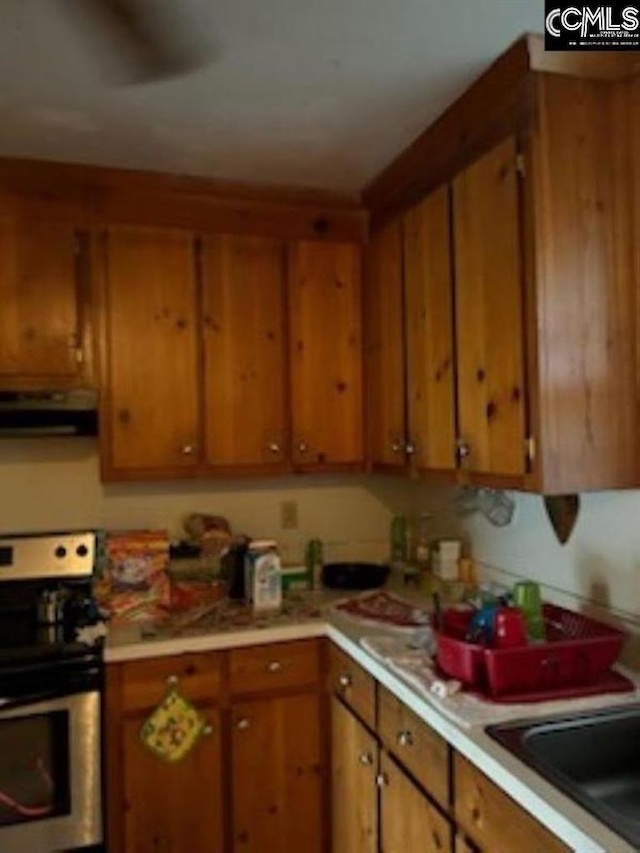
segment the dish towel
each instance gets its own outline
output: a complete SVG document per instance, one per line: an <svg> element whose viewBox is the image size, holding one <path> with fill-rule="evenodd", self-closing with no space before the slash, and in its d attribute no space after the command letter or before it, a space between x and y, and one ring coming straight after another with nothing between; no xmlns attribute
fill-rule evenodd
<svg viewBox="0 0 640 853"><path fill-rule="evenodd" d="M618 665L613 668L636 684L636 690L623 694L608 694L569 699L507 705L493 702L477 695L460 689L460 683L443 679L436 671L433 658L423 650L412 647L410 639L388 636L365 636L360 639L360 646L413 688L443 715L464 728L482 727L492 724L525 718L543 717L567 711L577 712L639 701L640 689L638 673Z"/></svg>

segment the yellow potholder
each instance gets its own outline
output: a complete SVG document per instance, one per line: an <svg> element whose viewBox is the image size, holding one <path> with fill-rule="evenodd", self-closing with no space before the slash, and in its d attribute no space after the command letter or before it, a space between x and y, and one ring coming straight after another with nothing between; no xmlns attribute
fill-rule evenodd
<svg viewBox="0 0 640 853"><path fill-rule="evenodd" d="M140 735L143 744L160 758L168 762L177 762L184 758L193 747L203 732L206 724L205 720L198 710L175 689L171 688L163 700L147 719L141 728Z"/></svg>

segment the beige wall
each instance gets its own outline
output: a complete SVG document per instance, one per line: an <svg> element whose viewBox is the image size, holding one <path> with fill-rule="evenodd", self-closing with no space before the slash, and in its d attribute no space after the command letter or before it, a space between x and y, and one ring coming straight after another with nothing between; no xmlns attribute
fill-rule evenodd
<svg viewBox="0 0 640 853"><path fill-rule="evenodd" d="M0 441L0 533L91 527L128 528L156 526L169 529L173 536L181 535L181 520L188 512L199 511L226 515L236 531L277 538L286 560L300 560L306 539L316 535L324 541L328 558L385 559L387 555L388 530L392 513L404 510L409 500L406 484L400 480L370 477L296 477L225 481L172 482L154 484L124 484L104 486L100 482L95 440L87 439L39 439ZM292 499L298 503L299 527L297 531L283 531L280 527L280 503Z"/></svg>
<svg viewBox="0 0 640 853"><path fill-rule="evenodd" d="M506 529L495 528L478 515L463 520L456 518L453 508L454 489L431 489L396 477L296 477L224 481L171 482L154 484L124 484L104 486L100 483L95 440L85 439L0 440L0 533L102 526L108 528L167 527L173 536L180 535L182 518L192 510L225 514L236 530L259 536L276 536L287 560L300 559L305 541L313 535L324 539L329 559L350 556L357 559L385 559L388 552L388 529L393 513L403 511L414 514L427 509L434 514L433 535L453 535L462 531L471 539L475 558L497 569L533 579L561 591L624 612L640 620L640 492L614 492L583 495L581 512L575 531L566 546L559 545L551 529L540 496L516 494L517 512L514 523ZM280 503L291 499L298 503L299 530L283 531L280 526Z"/></svg>
<svg viewBox="0 0 640 853"><path fill-rule="evenodd" d="M570 539L564 546L559 544L551 527L540 495L513 495L518 503L516 517L509 527L499 530L477 515L466 520L464 527L473 544L474 556L480 563L484 576L510 585L517 578L530 578L542 584L545 597L563 606L585 612L626 629L629 635L623 653L623 661L640 671L640 491L621 491L581 494L581 508L578 520Z"/></svg>

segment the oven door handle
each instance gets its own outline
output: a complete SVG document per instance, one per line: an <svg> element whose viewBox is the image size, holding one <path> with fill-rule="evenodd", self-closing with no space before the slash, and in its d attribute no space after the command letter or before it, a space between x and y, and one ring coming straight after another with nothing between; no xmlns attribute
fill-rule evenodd
<svg viewBox="0 0 640 853"><path fill-rule="evenodd" d="M3 712L64 698L101 689L102 679L102 670L97 667L80 674L75 674L73 678L65 677L59 685L49 682L36 688L30 687L23 683L17 685L5 684L0 691L0 719Z"/></svg>
<svg viewBox="0 0 640 853"><path fill-rule="evenodd" d="M76 692L75 690L71 691L62 688L58 690L43 690L29 694L3 695L0 699L0 718L3 711L7 711L26 706L39 704L40 703L64 697Z"/></svg>

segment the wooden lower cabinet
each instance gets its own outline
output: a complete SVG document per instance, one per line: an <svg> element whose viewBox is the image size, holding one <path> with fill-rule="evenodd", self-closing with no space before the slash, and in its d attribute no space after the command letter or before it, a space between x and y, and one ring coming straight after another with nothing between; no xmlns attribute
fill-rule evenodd
<svg viewBox="0 0 640 853"><path fill-rule="evenodd" d="M260 645L220 652L175 655L107 665L105 721L107 853L320 853L326 853L329 846L328 797L328 703L321 675L323 644L318 639ZM174 689L202 714L207 724L200 738L182 760L170 763L156 756L141 741L142 726L170 689Z"/></svg>
<svg viewBox="0 0 640 853"><path fill-rule="evenodd" d="M453 749L436 731L341 651L330 647L329 688L331 693L332 803L332 853L517 853L569 853L566 846L471 763Z"/></svg>
<svg viewBox="0 0 640 853"><path fill-rule="evenodd" d="M377 731L385 749L405 768L424 789L445 811L449 807L449 747L446 741L412 712L397 698L386 689L379 687L378 694L378 724Z"/></svg>
<svg viewBox="0 0 640 853"><path fill-rule="evenodd" d="M486 853L560 853L568 853L569 849L497 786L483 773L457 752L454 759L455 818L460 828Z"/></svg>
<svg viewBox="0 0 640 853"><path fill-rule="evenodd" d="M380 773L381 794L380 805L381 849L386 853L409 853L409 851L422 851L422 853L452 853L452 828L449 822L411 780L405 772L384 751L381 756Z"/></svg>
<svg viewBox="0 0 640 853"><path fill-rule="evenodd" d="M317 853L324 850L323 775L322 697L317 692L298 695L254 700L234 705L232 712L231 750L232 806L232 848L235 853L266 853L270 851Z"/></svg>
<svg viewBox="0 0 640 853"><path fill-rule="evenodd" d="M331 699L332 757L332 853L378 853L378 791L376 783L378 760L378 745L376 739L367 729L336 697Z"/></svg>
<svg viewBox="0 0 640 853"><path fill-rule="evenodd" d="M122 769L123 815L123 832L124 846L110 845L110 850L131 853L175 853L187 849L184 842L188 839L188 853L217 853L223 849L221 733L219 711L201 707L211 732L203 736L183 760L173 764L160 760L143 745L140 738L140 730L145 718L137 715L125 718L122 725L123 764Z"/></svg>
<svg viewBox="0 0 640 853"><path fill-rule="evenodd" d="M455 838L455 842L454 849L455 853L478 853L478 849L461 833L457 833Z"/></svg>
<svg viewBox="0 0 640 853"><path fill-rule="evenodd" d="M452 853L452 828L449 820L399 765L379 745L377 738L337 697L331 699L332 751L332 853L376 853L380 850L386 853Z"/></svg>

